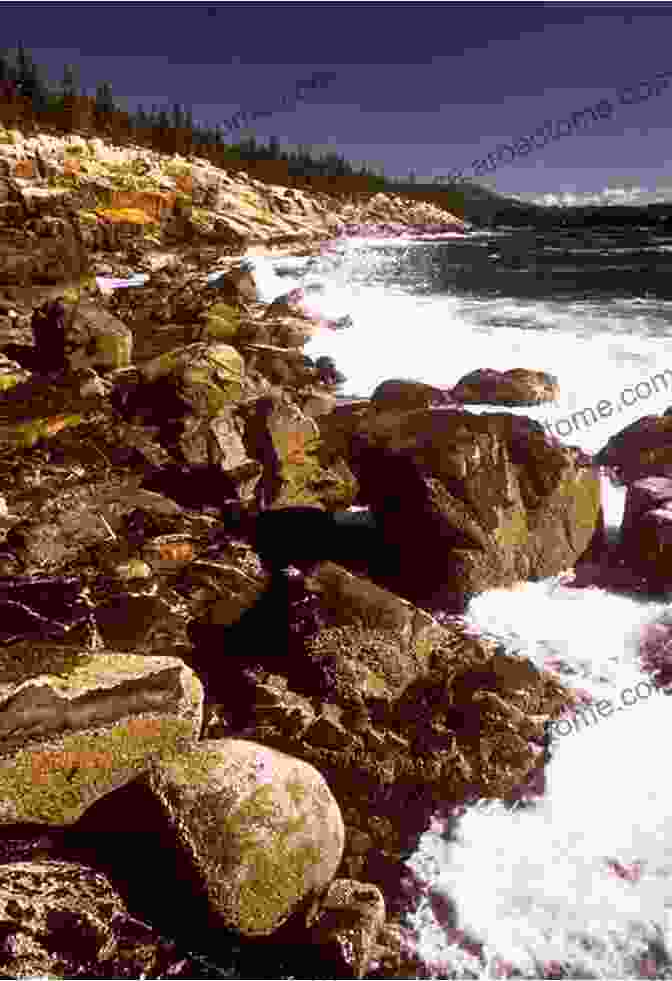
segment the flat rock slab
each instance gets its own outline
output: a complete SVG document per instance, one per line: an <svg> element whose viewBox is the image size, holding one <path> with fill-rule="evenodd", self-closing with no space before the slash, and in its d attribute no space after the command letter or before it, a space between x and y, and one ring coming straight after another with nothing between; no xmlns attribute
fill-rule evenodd
<svg viewBox="0 0 672 981"><path fill-rule="evenodd" d="M76 821L91 803L141 774L154 757L178 753L198 738L202 721L203 687L193 672L179 658L107 653L79 653L67 647L27 642L7 648L0 669L0 824L37 823L67 825Z"/></svg>

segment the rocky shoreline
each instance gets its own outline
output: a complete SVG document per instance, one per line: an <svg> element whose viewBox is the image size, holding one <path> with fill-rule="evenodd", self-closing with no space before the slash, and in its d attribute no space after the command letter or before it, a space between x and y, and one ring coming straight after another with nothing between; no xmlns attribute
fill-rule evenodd
<svg viewBox="0 0 672 981"><path fill-rule="evenodd" d="M557 380L541 372L472 372L448 391L404 379L389 379L365 400L341 400L338 366L303 355L305 341L323 328L294 292L265 305L243 252L313 253L339 233L403 226L418 235L459 231L459 221L435 208L378 195L365 204L267 186L196 161L177 161L74 137L25 139L15 132L0 138L0 468L0 977L216 977L183 951L195 948L238 976L422 977L422 965L402 924L404 911L422 889L403 863L439 810L449 826L465 802L483 797L518 802L542 791L548 726L579 697L555 676L468 629L462 615L471 595L577 568L615 568L604 539L597 463L622 469L632 479L661 473L668 449L666 416L612 443L596 461L553 440L532 420L509 413L470 414L465 403L535 404L557 394ZM661 483L632 489L625 560L644 578L664 577L668 493ZM95 277L148 273L144 286L101 292ZM658 544L643 559L632 552L642 522Z"/></svg>

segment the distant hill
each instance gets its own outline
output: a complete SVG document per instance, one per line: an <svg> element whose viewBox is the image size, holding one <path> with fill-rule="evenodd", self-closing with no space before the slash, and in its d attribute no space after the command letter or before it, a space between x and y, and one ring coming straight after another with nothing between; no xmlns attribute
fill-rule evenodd
<svg viewBox="0 0 672 981"><path fill-rule="evenodd" d="M532 227L542 229L558 227L644 227L662 230L672 229L672 202L646 205L614 205L546 206L523 201L497 193L477 183L463 181L454 185L416 184L405 182L395 182L387 187L406 196L417 196L452 211L477 228L514 227Z"/></svg>

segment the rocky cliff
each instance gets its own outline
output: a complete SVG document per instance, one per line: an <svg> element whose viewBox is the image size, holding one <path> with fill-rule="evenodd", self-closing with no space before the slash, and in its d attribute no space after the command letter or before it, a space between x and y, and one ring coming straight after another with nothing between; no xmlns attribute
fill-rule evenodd
<svg viewBox="0 0 672 981"><path fill-rule="evenodd" d="M217 246L218 254L240 254L251 248L303 247L363 228L369 233L407 230L459 232L465 228L463 221L433 205L386 194L370 196L313 192L264 183L241 171L231 174L198 157L169 156L144 148L111 146L100 139L43 134L24 136L20 131L0 129L0 277L5 284L51 283L79 277L89 269L89 255L100 251L129 253L133 262L135 251L150 252L165 248Z"/></svg>

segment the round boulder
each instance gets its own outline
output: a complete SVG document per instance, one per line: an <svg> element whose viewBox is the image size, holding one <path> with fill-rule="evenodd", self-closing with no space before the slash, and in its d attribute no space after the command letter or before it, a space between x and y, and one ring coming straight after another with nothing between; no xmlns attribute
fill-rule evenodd
<svg viewBox="0 0 672 981"><path fill-rule="evenodd" d="M378 411L409 411L449 403L448 394L442 390L418 381L403 379L391 379L383 382L375 389L371 398L371 407Z"/></svg>
<svg viewBox="0 0 672 981"><path fill-rule="evenodd" d="M556 401L559 397L559 385L556 377L541 371L518 368L502 372L492 369L478 369L462 377L449 395L456 401L469 404L497 404L509 406L527 406Z"/></svg>
<svg viewBox="0 0 672 981"><path fill-rule="evenodd" d="M345 839L344 824L339 807L322 775L309 764L261 744L236 739L206 740L176 758L158 762L150 777L153 791L161 802L207 892L211 911L225 926L247 937L271 935L308 897L322 893L332 881L342 858Z"/></svg>

